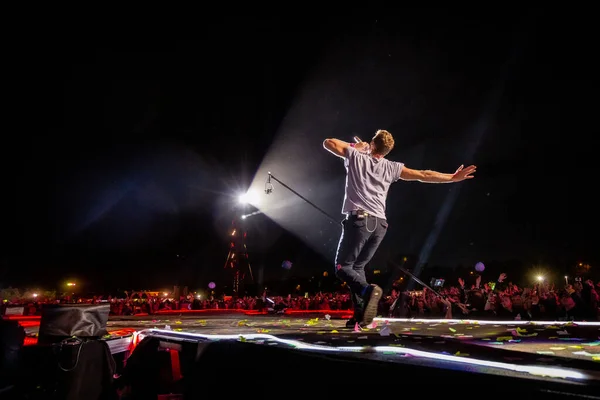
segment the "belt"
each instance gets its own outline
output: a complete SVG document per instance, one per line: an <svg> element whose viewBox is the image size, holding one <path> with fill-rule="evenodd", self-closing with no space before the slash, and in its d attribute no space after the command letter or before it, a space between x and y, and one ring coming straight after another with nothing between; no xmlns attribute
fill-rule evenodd
<svg viewBox="0 0 600 400"><path fill-rule="evenodd" d="M348 212L348 215L363 216L367 216L371 215L367 212L363 210L355 210Z"/></svg>

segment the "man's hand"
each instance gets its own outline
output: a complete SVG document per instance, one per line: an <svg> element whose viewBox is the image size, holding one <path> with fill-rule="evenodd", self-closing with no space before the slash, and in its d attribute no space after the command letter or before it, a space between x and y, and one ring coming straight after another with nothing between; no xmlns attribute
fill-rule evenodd
<svg viewBox="0 0 600 400"><path fill-rule="evenodd" d="M370 149L370 144L367 142L361 142L363 141L356 143L355 146L354 146L357 151L362 152L368 152Z"/></svg>
<svg viewBox="0 0 600 400"><path fill-rule="evenodd" d="M464 165L461 165L456 171L453 175L451 179L452 182L458 182L462 181L466 179L471 179L475 177L472 174L476 172L476 166L472 165L465 168L464 169Z"/></svg>

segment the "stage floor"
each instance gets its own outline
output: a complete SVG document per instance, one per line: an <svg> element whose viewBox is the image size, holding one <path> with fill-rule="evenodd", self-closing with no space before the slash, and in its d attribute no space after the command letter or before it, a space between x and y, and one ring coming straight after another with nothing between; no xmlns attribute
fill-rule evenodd
<svg viewBox="0 0 600 400"><path fill-rule="evenodd" d="M133 331L160 334L166 333L205 341L218 340L238 340L270 345L276 344L280 340L294 347L320 351L348 351L372 357L374 352L388 361L401 357L405 363L408 358L451 358L455 360L459 357L475 363L504 363L515 366L533 366L555 368L584 372L587 378L600 381L600 323L577 323L502 321L414 320L386 319L376 319L374 328L361 330L345 328L347 313L317 313L307 312L288 315L249 315L231 310L224 311L171 313L150 316L110 317L106 328L115 336L123 335ZM31 324L26 329L28 335L35 335L38 327Z"/></svg>
<svg viewBox="0 0 600 400"><path fill-rule="evenodd" d="M600 369L600 323L589 325L570 323L559 325L555 323L529 323L521 321L469 321L376 319L374 328L358 330L345 328L346 320L337 318L322 313L302 316L288 315L188 315L162 315L149 318L136 317L125 320L111 319L108 324L110 329L155 329L206 335L247 335L266 334L288 339L302 340L307 343L329 346L379 346L388 345L415 348L447 354L481 358L499 361L503 360L595 370Z"/></svg>

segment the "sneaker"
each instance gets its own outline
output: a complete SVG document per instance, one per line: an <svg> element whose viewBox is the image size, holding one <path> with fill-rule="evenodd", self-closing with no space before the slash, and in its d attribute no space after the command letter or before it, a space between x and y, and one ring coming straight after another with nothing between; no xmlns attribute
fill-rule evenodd
<svg viewBox="0 0 600 400"><path fill-rule="evenodd" d="M382 289L378 286L372 283L369 288L367 288L364 298L365 302L364 314L360 325L368 325L372 323L377 314L378 309L378 305L383 293Z"/></svg>
<svg viewBox="0 0 600 400"><path fill-rule="evenodd" d="M345 327L349 329L353 329L357 326L355 325L358 324L361 329L366 327L367 325L361 322L359 322L359 320L354 317L346 321L345 326Z"/></svg>

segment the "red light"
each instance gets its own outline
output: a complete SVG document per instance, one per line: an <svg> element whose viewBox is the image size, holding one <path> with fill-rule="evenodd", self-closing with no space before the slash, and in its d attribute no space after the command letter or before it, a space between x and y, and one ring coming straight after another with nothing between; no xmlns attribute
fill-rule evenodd
<svg viewBox="0 0 600 400"><path fill-rule="evenodd" d="M24 346L29 346L36 345L38 342L38 338L36 337L26 337L24 341Z"/></svg>

